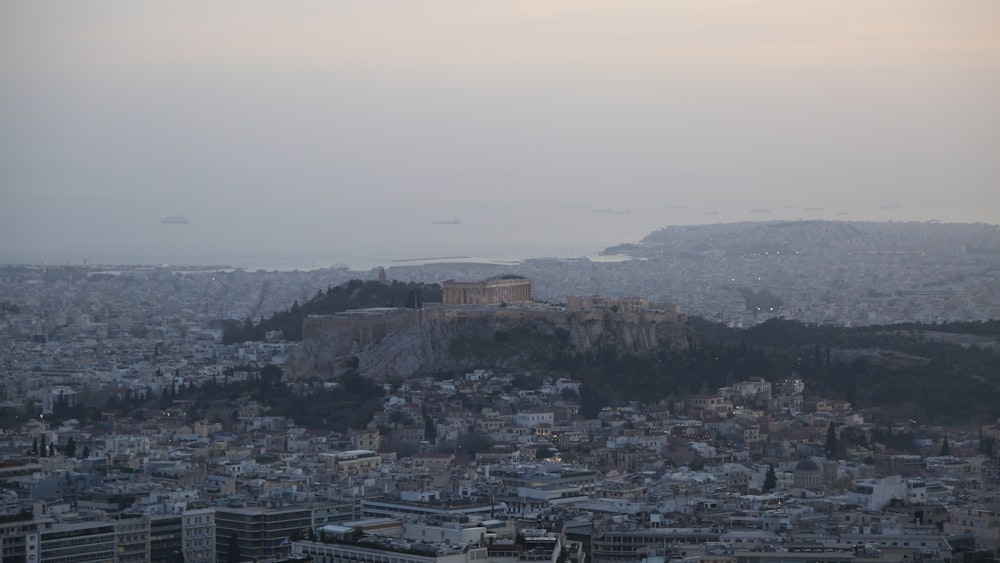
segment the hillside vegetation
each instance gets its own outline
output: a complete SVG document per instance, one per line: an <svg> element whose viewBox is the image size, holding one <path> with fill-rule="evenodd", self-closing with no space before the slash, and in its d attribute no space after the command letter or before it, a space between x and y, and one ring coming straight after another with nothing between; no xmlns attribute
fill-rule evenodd
<svg viewBox="0 0 1000 563"><path fill-rule="evenodd" d="M881 407L887 414L932 423L979 421L1000 416L1000 321L973 322L929 325L915 324L862 327L809 326L799 322L776 319L748 329L737 329L691 317L669 344L646 349L623 346L620 339L597 339L589 350L576 347L566 331L521 322L514 331L502 323L461 327L415 330L388 340L386 357L399 358L404 347L433 348L437 364L414 363L407 375L461 375L462 370L475 367L514 370L520 369L569 375L582 381L581 399L583 415L594 416L602 408L632 401L649 402L709 391L755 376L775 381L797 376L806 382L807 394L850 401L855 408ZM304 315L380 305L406 305L417 291L427 302L440 298L440 286L354 281L319 293L312 301L227 335L231 339L249 334L262 337L265 330L283 330L287 338L299 338ZM426 339L440 331L444 336L430 347ZM362 358L360 372L367 377L371 363ZM685 346L676 346L677 339L686 339Z"/></svg>

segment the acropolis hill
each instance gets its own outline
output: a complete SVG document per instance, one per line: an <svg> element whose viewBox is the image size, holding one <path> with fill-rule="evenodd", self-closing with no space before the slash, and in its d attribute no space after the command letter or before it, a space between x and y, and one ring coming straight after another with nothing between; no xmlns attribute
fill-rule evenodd
<svg viewBox="0 0 1000 563"><path fill-rule="evenodd" d="M527 348L532 353L545 356L563 352L576 354L611 347L622 353L642 353L664 345L673 349L686 348L686 320L678 305L654 302L641 298L568 297L564 308L523 301L475 305L439 304L420 309L374 308L306 318L303 324L303 340L290 357L286 374L293 378L334 376L344 369L356 368L364 375L378 379L491 365L496 367L517 365L524 356L525 350L511 350L511 355L505 354L504 343L513 335L537 337L538 342ZM518 293L529 300L531 293ZM482 282L484 291L488 291L487 282Z"/></svg>

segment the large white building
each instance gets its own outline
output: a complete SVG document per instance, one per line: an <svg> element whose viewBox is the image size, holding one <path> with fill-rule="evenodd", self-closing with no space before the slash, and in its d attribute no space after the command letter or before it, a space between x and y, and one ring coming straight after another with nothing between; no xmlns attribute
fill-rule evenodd
<svg viewBox="0 0 1000 563"><path fill-rule="evenodd" d="M853 501L871 510L881 510L893 500L897 500L920 505L927 503L927 489L926 482L921 479L912 479L904 480L899 474L880 478L860 479L856 481L851 496Z"/></svg>
<svg viewBox="0 0 1000 563"><path fill-rule="evenodd" d="M187 510L182 515L182 536L183 554L185 563L213 563L216 557L215 546L215 512L214 508Z"/></svg>

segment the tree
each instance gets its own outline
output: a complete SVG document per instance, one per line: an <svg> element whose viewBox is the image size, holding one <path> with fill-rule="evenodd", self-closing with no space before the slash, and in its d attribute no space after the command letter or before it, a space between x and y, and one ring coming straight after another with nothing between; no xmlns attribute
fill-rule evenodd
<svg viewBox="0 0 1000 563"><path fill-rule="evenodd" d="M536 450L535 459L540 461L551 457L556 453L552 448L544 447L545 448L540 448Z"/></svg>
<svg viewBox="0 0 1000 563"><path fill-rule="evenodd" d="M76 451L76 446L74 437L70 436L68 439L64 449L65 455L69 458L75 457Z"/></svg>
<svg viewBox="0 0 1000 563"><path fill-rule="evenodd" d="M422 417L424 421L425 433L424 439L432 444L436 442L437 435L436 424L434 418L429 413L425 405L422 408Z"/></svg>
<svg viewBox="0 0 1000 563"><path fill-rule="evenodd" d="M494 442L488 435L479 433L466 433L458 435L457 444L458 448L468 455L474 455L478 453L489 451L493 447Z"/></svg>
<svg viewBox="0 0 1000 563"><path fill-rule="evenodd" d="M47 457L48 453L45 436L42 434L39 444L39 452L41 457Z"/></svg>
<svg viewBox="0 0 1000 563"><path fill-rule="evenodd" d="M836 428L835 424L831 422L828 426L828 428L824 450L827 459L832 460L836 458L837 450L837 441Z"/></svg>
<svg viewBox="0 0 1000 563"><path fill-rule="evenodd" d="M939 456L951 456L949 443L947 435L945 436L942 442L941 448L940 449Z"/></svg>
<svg viewBox="0 0 1000 563"><path fill-rule="evenodd" d="M768 469L766 473L762 489L762 492L767 493L775 489L777 482L776 474L773 465L769 465Z"/></svg>
<svg viewBox="0 0 1000 563"><path fill-rule="evenodd" d="M83 459L87 459L90 457L91 453L89 446L90 445L85 445L82 453L82 457Z"/></svg>

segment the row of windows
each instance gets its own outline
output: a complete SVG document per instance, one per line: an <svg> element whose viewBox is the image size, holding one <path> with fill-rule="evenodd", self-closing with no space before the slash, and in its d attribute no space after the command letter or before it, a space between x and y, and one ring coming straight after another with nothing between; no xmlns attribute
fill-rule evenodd
<svg viewBox="0 0 1000 563"><path fill-rule="evenodd" d="M37 526L33 525L29 525L25 526L12 526L3 528L0 532L0 535L5 536L20 536L26 533L33 532L37 530Z"/></svg>
<svg viewBox="0 0 1000 563"><path fill-rule="evenodd" d="M195 539L197 540L192 540L185 542L185 548L195 548L212 545L214 542L207 539Z"/></svg>
<svg viewBox="0 0 1000 563"><path fill-rule="evenodd" d="M781 558L759 557L741 557L737 559L737 563L851 563L852 558L834 559L826 559L796 558Z"/></svg>
<svg viewBox="0 0 1000 563"><path fill-rule="evenodd" d="M393 553L372 553L340 549L333 547L306 546L302 551L304 555L311 555L316 563L432 563L435 558L431 557L409 556Z"/></svg>
<svg viewBox="0 0 1000 563"><path fill-rule="evenodd" d="M81 545L90 545L98 543L114 543L114 535L104 535L95 535L79 536L68 538L54 540L44 539L42 543L44 549L56 549Z"/></svg>
<svg viewBox="0 0 1000 563"><path fill-rule="evenodd" d="M693 544L717 540L718 536L686 536L664 535L660 536L638 535L606 535L594 538L594 543L634 544L684 543Z"/></svg>
<svg viewBox="0 0 1000 563"><path fill-rule="evenodd" d="M46 556L43 560L47 563L71 563L93 561L114 561L114 554L112 550L98 554L90 554L70 556L60 557Z"/></svg>
<svg viewBox="0 0 1000 563"><path fill-rule="evenodd" d="M217 523L221 521L240 522L252 522L256 523L267 522L277 522L289 520L304 519L311 519L311 512L295 511L295 512L272 514L245 514L222 512L217 512L215 518Z"/></svg>
<svg viewBox="0 0 1000 563"><path fill-rule="evenodd" d="M94 528L87 530L80 530L53 532L43 534L42 538L43 542L53 540L58 540L62 538L77 538L84 534L91 539L99 534L113 534L113 528L109 527Z"/></svg>

